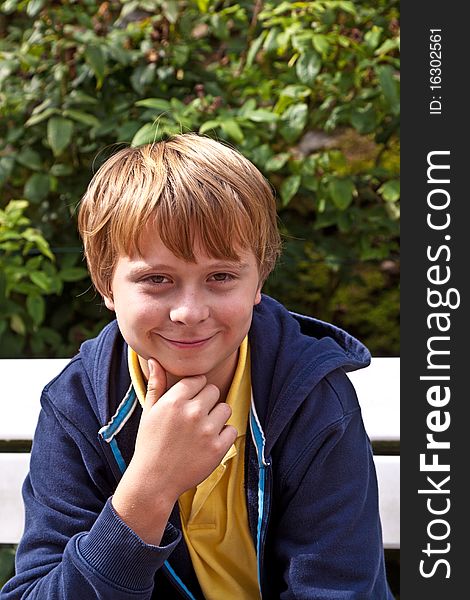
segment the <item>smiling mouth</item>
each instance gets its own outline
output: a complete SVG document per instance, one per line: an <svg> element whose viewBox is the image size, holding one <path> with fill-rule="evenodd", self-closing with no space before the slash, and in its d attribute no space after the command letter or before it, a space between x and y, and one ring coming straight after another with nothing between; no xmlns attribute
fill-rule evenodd
<svg viewBox="0 0 470 600"><path fill-rule="evenodd" d="M196 348L202 346L213 338L215 334L206 338L191 339L187 340L172 339L165 337L161 335L159 336L164 340L174 346L181 348Z"/></svg>

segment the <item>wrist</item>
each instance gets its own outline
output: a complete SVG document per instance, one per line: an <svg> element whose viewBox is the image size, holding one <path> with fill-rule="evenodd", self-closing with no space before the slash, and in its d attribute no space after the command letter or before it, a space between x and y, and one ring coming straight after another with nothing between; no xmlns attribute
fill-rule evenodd
<svg viewBox="0 0 470 600"><path fill-rule="evenodd" d="M137 484L131 481L124 475L111 500L113 508L120 518L147 544L160 545L168 520L174 505L177 500L165 493L156 492L155 489L149 490L145 489L145 483Z"/></svg>

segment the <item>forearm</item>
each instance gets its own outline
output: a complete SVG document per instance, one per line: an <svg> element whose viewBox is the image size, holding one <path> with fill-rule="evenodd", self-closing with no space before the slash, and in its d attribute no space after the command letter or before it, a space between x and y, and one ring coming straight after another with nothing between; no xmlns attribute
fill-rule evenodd
<svg viewBox="0 0 470 600"><path fill-rule="evenodd" d="M89 532L77 534L70 539L65 547L62 555L47 555L43 552L34 553L31 547L35 542L26 538L18 551L17 564L17 574L2 590L2 600L16 600L20 598L58 600L80 600L97 597L107 600L127 600L131 593L133 598L145 600L151 598L155 573L162 566L180 539L179 531L168 525L162 546L147 545L119 518L108 501Z"/></svg>
<svg viewBox="0 0 470 600"><path fill-rule="evenodd" d="M177 499L170 496L165 485L159 492L155 491L155 486L151 485L147 488L145 479L134 476L131 464L121 480L112 498L112 507L123 522L138 536L147 544L158 546L160 544L166 528L170 514Z"/></svg>

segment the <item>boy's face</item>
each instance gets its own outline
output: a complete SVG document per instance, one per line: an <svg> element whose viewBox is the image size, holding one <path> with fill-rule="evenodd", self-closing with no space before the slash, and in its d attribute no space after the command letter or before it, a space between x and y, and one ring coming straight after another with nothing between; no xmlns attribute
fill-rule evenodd
<svg viewBox="0 0 470 600"><path fill-rule="evenodd" d="M167 372L168 388L183 377L202 374L224 392L231 381L238 358L238 349L251 325L253 306L261 301L259 276L256 258L252 252L238 251L240 263L208 257L202 250L195 248L196 263L187 262L177 257L164 245L159 236L148 226L142 238L141 255L119 257L112 280L112 297L105 297L105 305L115 312L123 337L142 359L141 364L148 377L147 359L155 358Z"/></svg>

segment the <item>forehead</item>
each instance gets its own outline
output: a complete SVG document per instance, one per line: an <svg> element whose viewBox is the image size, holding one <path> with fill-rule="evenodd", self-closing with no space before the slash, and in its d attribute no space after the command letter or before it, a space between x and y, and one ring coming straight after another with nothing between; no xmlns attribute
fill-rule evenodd
<svg viewBox="0 0 470 600"><path fill-rule="evenodd" d="M155 228L147 225L142 232L138 246L138 250L126 258L135 265L148 266L166 266L187 268L191 265L195 265L206 268L226 268L232 266L244 270L253 267L257 268L257 261L254 253L249 249L243 248L238 244L234 244L233 249L233 257L227 257L220 255L212 255L208 253L203 244L200 236L196 235L192 249L195 260L189 260L177 255L169 248L164 243Z"/></svg>

